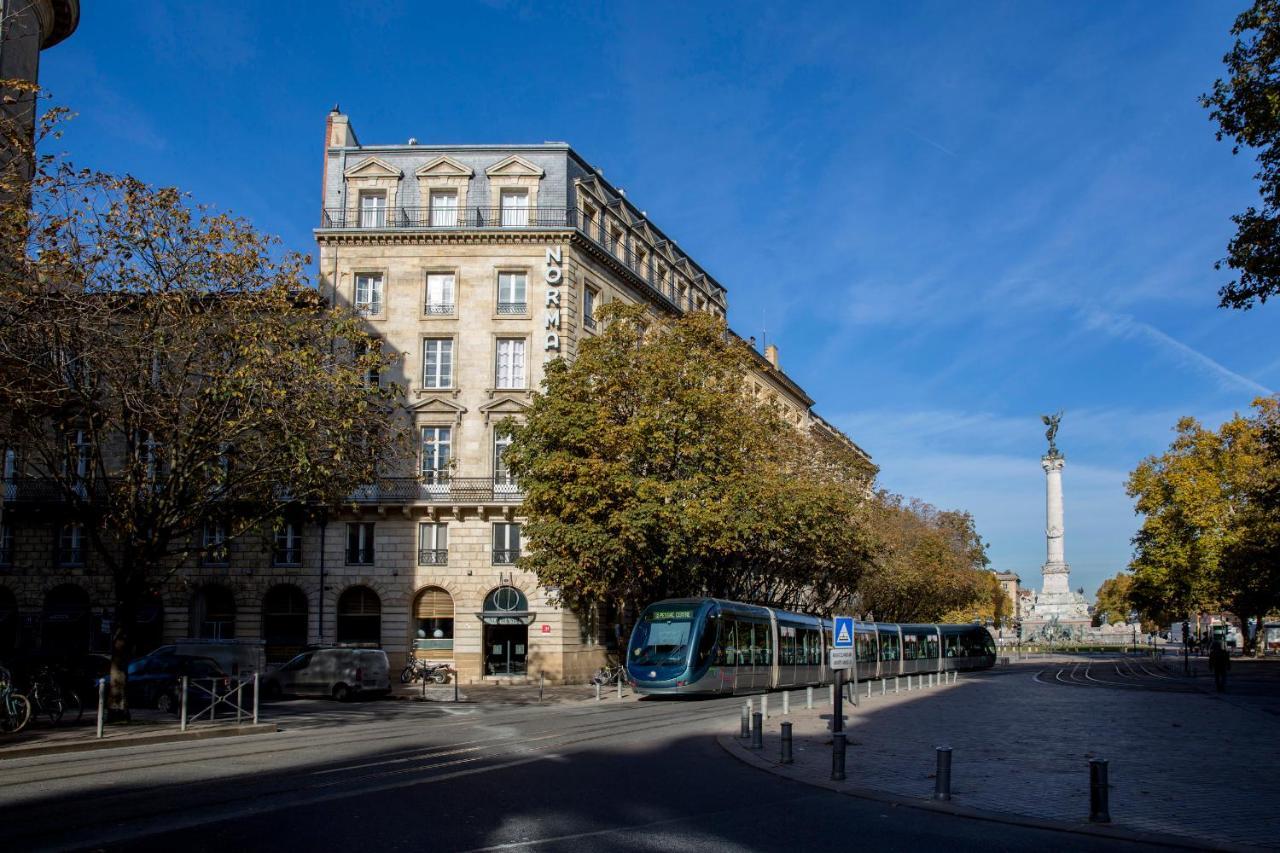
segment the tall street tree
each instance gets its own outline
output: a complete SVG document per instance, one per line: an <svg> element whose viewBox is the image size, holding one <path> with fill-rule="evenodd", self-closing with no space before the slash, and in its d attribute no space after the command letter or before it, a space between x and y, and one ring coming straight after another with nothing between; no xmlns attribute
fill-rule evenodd
<svg viewBox="0 0 1280 853"><path fill-rule="evenodd" d="M1218 125L1217 139L1231 138L1235 155L1246 148L1256 152L1259 168L1255 174L1261 202L1232 217L1237 229L1227 248L1227 256L1215 266L1220 269L1224 263L1238 276L1219 290L1221 307L1248 309L1280 292L1280 0L1256 0L1252 6L1237 17L1230 33L1237 39L1224 60L1228 75L1215 81L1211 92L1201 96L1201 102L1210 112L1210 118Z"/></svg>
<svg viewBox="0 0 1280 853"><path fill-rule="evenodd" d="M132 179L76 171L44 160L35 173L29 209L14 192L0 213L0 244L24 248L10 253L0 274L0 447L11 453L21 471L16 494L56 504L62 523L80 525L97 562L112 578L115 594L112 644L111 707L125 709L124 683L139 609L186 564L224 549L239 536L267 536L279 520L334 501L374 478L376 466L398 453L397 388L368 380L386 361L357 318L328 307L306 280L303 257L284 252L245 221L194 206L175 188L154 189Z"/></svg>
<svg viewBox="0 0 1280 853"><path fill-rule="evenodd" d="M1259 398L1251 418L1237 414L1214 431L1187 417L1178 422L1175 437L1166 453L1146 459L1131 473L1127 489L1144 521L1134 539L1135 554L1130 566L1133 576L1129 598L1145 617L1164 624L1192 613L1228 609L1241 619L1261 619L1280 604L1280 541L1277 537L1280 518L1274 498L1280 477L1280 445L1276 445L1280 407L1276 398Z"/></svg>
<svg viewBox="0 0 1280 853"><path fill-rule="evenodd" d="M574 361L553 361L522 425L510 424L514 440L505 458L525 491L526 533L531 546L521 562L570 606L582 609L601 602L636 608L669 595L712 595L826 611L834 601L848 599L875 546L865 523L872 470L855 453L801 431L748 392L754 356L726 330L724 322L701 311L659 322L640 307L613 303L602 309L603 333L583 342Z"/></svg>

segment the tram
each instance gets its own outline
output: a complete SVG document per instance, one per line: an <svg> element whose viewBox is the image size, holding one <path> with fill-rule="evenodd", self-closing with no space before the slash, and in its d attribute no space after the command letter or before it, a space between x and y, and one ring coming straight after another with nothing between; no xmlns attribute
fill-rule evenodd
<svg viewBox="0 0 1280 853"><path fill-rule="evenodd" d="M626 673L638 693L653 695L719 695L757 692L831 683L834 677L827 654L833 646L833 623L829 619L707 597L663 600L647 607L634 628L627 650ZM859 681L905 675L990 668L995 665L995 643L989 632L980 625L878 623L856 621L854 633L856 676Z"/></svg>

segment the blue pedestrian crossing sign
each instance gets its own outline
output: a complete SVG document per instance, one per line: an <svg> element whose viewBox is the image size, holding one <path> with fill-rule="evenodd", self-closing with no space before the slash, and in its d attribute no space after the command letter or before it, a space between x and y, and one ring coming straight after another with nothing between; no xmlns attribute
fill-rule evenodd
<svg viewBox="0 0 1280 853"><path fill-rule="evenodd" d="M834 629L833 648L852 648L854 645L854 620L852 617L840 616L834 617Z"/></svg>

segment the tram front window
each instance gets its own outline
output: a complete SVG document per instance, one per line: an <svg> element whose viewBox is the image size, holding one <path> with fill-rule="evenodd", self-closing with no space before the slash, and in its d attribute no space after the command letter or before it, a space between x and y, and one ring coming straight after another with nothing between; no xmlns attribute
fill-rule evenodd
<svg viewBox="0 0 1280 853"><path fill-rule="evenodd" d="M637 626L631 643L630 664L641 666L667 666L684 662L693 630L694 608L659 608L647 612Z"/></svg>

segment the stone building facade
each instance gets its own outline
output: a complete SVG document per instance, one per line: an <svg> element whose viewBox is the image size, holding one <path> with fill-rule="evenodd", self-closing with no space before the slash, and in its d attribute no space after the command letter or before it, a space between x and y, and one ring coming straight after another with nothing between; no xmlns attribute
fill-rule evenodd
<svg viewBox="0 0 1280 853"><path fill-rule="evenodd" d="M333 303L354 308L397 361L379 381L394 381L406 389L405 411L416 442L417 456L317 519L279 533L230 543L225 562L185 568L152 609L156 640L182 637L229 638L263 645L267 662L279 661L307 643L364 642L379 644L396 662L410 655L452 662L463 681L544 676L550 681L583 680L604 662L614 640L614 613L569 613L517 565L522 545L519 485L504 471L502 420L522 417L550 359L574 356L581 341L597 332L594 309L613 300L647 304L657 316L701 309L725 317L727 291L568 145L361 145L347 117L334 109L327 117L321 222L316 231L320 289ZM23 524L0 571L0 614L13 611L24 630L1 642L40 643L60 618L97 637L110 592L89 565L48 572L49 557L59 560L57 522L50 516L39 535ZM857 447L811 410L813 402L779 367L776 347L757 354L752 392L774 401L796 426ZM84 616L69 602L68 582L80 590Z"/></svg>

